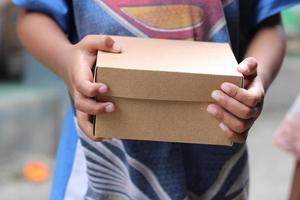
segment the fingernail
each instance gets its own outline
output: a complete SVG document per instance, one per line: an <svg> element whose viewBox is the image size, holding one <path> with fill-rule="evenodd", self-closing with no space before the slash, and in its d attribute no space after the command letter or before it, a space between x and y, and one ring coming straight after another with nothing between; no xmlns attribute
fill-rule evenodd
<svg viewBox="0 0 300 200"><path fill-rule="evenodd" d="M221 86L221 88L225 93L230 94L231 90L231 88L229 84L225 83L224 82Z"/></svg>
<svg viewBox="0 0 300 200"><path fill-rule="evenodd" d="M216 90L212 92L211 96L215 101L219 101L221 98L221 97L220 93Z"/></svg>
<svg viewBox="0 0 300 200"><path fill-rule="evenodd" d="M100 86L99 91L101 93L106 93L108 89L106 85L102 85L104 86Z"/></svg>
<svg viewBox="0 0 300 200"><path fill-rule="evenodd" d="M115 51L119 52L123 51L122 50L121 46L120 46L115 42L112 47Z"/></svg>
<svg viewBox="0 0 300 200"><path fill-rule="evenodd" d="M210 105L208 105L207 110L207 112L213 115L217 115L218 110L214 107L216 106Z"/></svg>
<svg viewBox="0 0 300 200"><path fill-rule="evenodd" d="M220 123L219 126L224 132L226 131L227 127L222 123Z"/></svg>
<svg viewBox="0 0 300 200"><path fill-rule="evenodd" d="M108 112L109 113L114 111L114 105L112 104L108 104L105 108L105 112Z"/></svg>

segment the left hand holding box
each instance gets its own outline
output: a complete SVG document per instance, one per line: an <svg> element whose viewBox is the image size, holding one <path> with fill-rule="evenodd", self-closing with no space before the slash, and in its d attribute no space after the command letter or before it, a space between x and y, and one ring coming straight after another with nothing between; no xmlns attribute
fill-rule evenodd
<svg viewBox="0 0 300 200"><path fill-rule="evenodd" d="M243 74L245 78L245 82L244 89L229 83L222 83L220 90L213 91L212 97L216 102L216 104L212 104L208 106L207 111L213 116L220 121L219 126L230 139L236 143L244 143L247 138L249 130L262 111L263 102L265 94L261 79L257 75L257 63L256 59L252 58L246 58L243 62L239 64L238 70Z"/></svg>

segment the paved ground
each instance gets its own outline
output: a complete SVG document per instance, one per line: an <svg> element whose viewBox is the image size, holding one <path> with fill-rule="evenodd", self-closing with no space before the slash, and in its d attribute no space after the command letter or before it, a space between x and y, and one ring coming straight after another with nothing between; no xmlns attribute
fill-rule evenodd
<svg viewBox="0 0 300 200"><path fill-rule="evenodd" d="M0 179L0 200L17 200L21 199L26 200L47 200L49 195L49 190L51 185L51 181L49 180L45 182L41 183L31 183L24 180L21 173L23 165L30 161L37 160L46 163L52 170L53 166L54 158L49 156L41 155L35 153L18 154L13 161L8 162L5 164L1 164Z"/></svg>
<svg viewBox="0 0 300 200"><path fill-rule="evenodd" d="M281 151L273 145L271 142L274 132L283 116L284 111L266 112L262 114L261 118L257 122L253 128L249 137L248 144L249 149L250 165L250 200L284 200L288 198L288 194L290 185L293 168L294 161L292 157Z"/></svg>

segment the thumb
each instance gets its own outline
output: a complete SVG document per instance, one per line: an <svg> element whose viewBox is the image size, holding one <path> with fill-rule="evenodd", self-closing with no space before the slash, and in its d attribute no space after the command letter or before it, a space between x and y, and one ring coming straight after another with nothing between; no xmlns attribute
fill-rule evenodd
<svg viewBox="0 0 300 200"><path fill-rule="evenodd" d="M116 43L115 42L112 38L108 36L98 35L86 35L88 36L84 37L80 43L83 45L81 46L91 52L95 52L99 50L117 53L120 53L122 50L120 46Z"/></svg>
<svg viewBox="0 0 300 200"><path fill-rule="evenodd" d="M256 59L252 57L247 57L249 58L244 59L238 66L237 70L244 75L245 78L249 78L254 77L257 75L257 69L258 63Z"/></svg>

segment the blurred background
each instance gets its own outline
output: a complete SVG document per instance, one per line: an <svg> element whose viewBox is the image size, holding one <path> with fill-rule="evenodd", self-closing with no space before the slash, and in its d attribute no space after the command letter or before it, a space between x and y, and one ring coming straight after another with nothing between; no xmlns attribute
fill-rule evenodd
<svg viewBox="0 0 300 200"><path fill-rule="evenodd" d="M9 0L0 0L0 199L10 200L25 199L37 200L48 199L51 182L51 177L54 164L56 148L65 111L69 101L64 84L49 71L44 68L22 49L15 33L16 10L11 4ZM271 144L272 137L288 109L300 90L300 6L283 12L283 19L288 38L288 45L287 54L281 72L268 92L263 113L252 129L248 141L250 161L250 200L268 199L277 200L288 199L295 161L293 157L279 150Z"/></svg>

